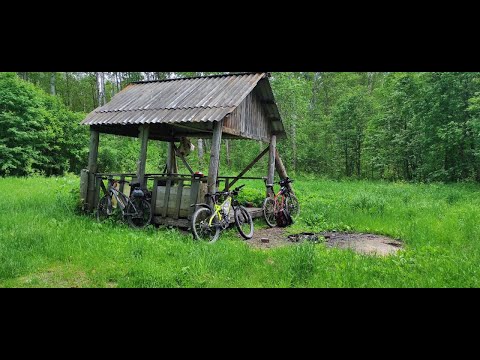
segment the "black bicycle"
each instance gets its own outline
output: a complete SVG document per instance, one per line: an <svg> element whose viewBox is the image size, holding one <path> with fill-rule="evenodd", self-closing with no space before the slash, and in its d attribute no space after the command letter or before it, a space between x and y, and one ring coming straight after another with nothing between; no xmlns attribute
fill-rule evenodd
<svg viewBox="0 0 480 360"><path fill-rule="evenodd" d="M108 180L107 194L99 201L97 209L97 219L99 222L103 221L112 215L114 211L112 199L116 200L117 206L122 212L123 219L126 219L129 225L134 228L144 228L150 224L153 213L148 191L141 189L140 182L130 182L122 180L115 180L111 178L103 178ZM115 187L120 183L125 183L129 184L131 189L129 198Z"/></svg>

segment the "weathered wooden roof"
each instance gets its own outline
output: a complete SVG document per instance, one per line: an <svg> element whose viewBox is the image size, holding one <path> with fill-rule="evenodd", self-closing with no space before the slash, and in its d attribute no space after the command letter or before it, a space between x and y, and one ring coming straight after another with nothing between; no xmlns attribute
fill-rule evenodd
<svg viewBox="0 0 480 360"><path fill-rule="evenodd" d="M173 124L202 123L220 121L233 112L254 89L259 98L267 118L271 121L271 129L273 133L284 134L283 126L266 73L242 73L199 77L168 79L170 80L135 82L129 85L115 96L105 105L94 110L82 121L82 125L98 126L104 129L113 126L129 126L141 124Z"/></svg>

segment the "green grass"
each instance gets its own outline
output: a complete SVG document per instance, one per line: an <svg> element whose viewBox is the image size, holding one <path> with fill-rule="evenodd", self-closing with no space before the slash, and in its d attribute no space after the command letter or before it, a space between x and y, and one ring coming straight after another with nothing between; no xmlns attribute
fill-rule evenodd
<svg viewBox="0 0 480 360"><path fill-rule="evenodd" d="M267 250L252 249L236 236L235 230L225 232L216 244L211 245L192 241L191 236L172 229L151 229L136 232L125 225L112 223L98 224L92 218L75 214L75 197L70 190L78 187L78 179L71 177L46 179L41 177L25 179L8 178L0 180L0 287L476 287L480 285L478 265L480 260L480 186L464 184L444 185L439 184L415 185L401 183L341 182L303 178L294 184L302 207L301 218L289 231L347 230L383 234L404 240L407 247L397 255L384 258L357 254L349 250L328 249L320 244L307 244ZM252 196L262 191L262 182L245 182L251 189Z"/></svg>

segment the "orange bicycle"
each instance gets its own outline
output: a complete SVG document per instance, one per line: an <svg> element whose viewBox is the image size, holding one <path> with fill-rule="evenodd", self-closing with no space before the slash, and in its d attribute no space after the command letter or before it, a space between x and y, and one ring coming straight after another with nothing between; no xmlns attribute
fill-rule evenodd
<svg viewBox="0 0 480 360"><path fill-rule="evenodd" d="M267 224L271 227L277 226L277 219L279 218L279 214L285 210L287 215L294 221L295 221L299 214L300 209L298 199L290 190L289 184L295 182L287 177L279 182L277 183L281 187L279 192L276 195L273 188L273 184L266 184L267 189L272 189L268 193L273 194L264 200L263 207L263 214Z"/></svg>

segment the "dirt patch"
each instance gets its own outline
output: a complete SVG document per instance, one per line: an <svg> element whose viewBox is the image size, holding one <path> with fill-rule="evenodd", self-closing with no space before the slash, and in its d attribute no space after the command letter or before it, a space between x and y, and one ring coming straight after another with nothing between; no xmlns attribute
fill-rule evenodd
<svg viewBox="0 0 480 360"><path fill-rule="evenodd" d="M357 233L329 232L317 233L319 234L306 233L287 235L286 228L267 228L263 229L255 230L254 237L250 240L245 241L252 247L266 249L283 246L288 246L300 243L304 241L311 241L315 243L323 243L329 247L334 247L344 249L351 249L359 253L384 256L394 254L400 250L403 246L402 242L385 236L371 234Z"/></svg>
<svg viewBox="0 0 480 360"><path fill-rule="evenodd" d="M330 247L334 247L347 249L351 249L359 253L384 256L394 254L400 250L403 246L402 242L385 236L379 235L359 233L326 232L319 234L325 238L325 244Z"/></svg>
<svg viewBox="0 0 480 360"><path fill-rule="evenodd" d="M293 242L288 241L286 233L285 228L276 228L255 229L253 238L249 240L246 240L246 242L253 247L267 249L282 246L293 245ZM266 241L261 239L268 239L267 243Z"/></svg>

